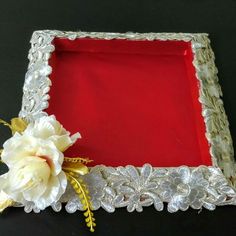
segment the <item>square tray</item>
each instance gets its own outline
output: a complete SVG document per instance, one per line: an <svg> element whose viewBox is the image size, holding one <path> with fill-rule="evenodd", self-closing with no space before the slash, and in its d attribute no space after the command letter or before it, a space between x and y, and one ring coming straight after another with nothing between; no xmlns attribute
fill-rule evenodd
<svg viewBox="0 0 236 236"><path fill-rule="evenodd" d="M221 98L222 94L218 83L217 72L214 62L214 57L207 34L163 33L128 33L66 32L45 30L35 32L32 37L29 58L30 62L25 80L22 107L19 115L32 123L38 117L53 114L71 132L81 131L82 139L64 154L70 156L87 156L94 160L90 173L84 177L91 194L94 209L103 208L110 213L119 207L126 207L129 212L134 210L141 211L144 206L154 205L157 210L162 210L164 201L168 203L168 211L186 210L190 207L197 209L206 208L212 211L217 205L236 204L235 180L236 179L232 140L230 135L229 126ZM75 201L75 193L70 188L58 203L67 202L66 209L72 213L81 206L79 200Z"/></svg>

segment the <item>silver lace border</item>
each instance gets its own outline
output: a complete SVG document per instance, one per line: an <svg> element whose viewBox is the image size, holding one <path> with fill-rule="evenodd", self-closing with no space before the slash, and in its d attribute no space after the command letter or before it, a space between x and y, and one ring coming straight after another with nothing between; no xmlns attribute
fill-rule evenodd
<svg viewBox="0 0 236 236"><path fill-rule="evenodd" d="M178 210L185 210L191 207L195 209L199 209L203 207L212 210L218 205L231 204L235 204L236 194L235 190L236 182L236 177L234 155L228 120L223 105L221 98L222 94L217 75L217 69L214 62L214 54L210 46L210 42L207 34L167 33L114 33L84 32L65 32L53 30L34 31L31 40L31 48L28 55L29 63L23 88L23 95L22 106L19 116L24 118L31 122L40 117L48 114L44 111L49 105L49 93L51 82L49 77L52 71L48 61L52 53L55 49L53 43L54 37L73 39L86 37L111 40L112 39L145 40L177 40L191 42L194 58L193 62L196 72L196 76L199 81L199 100L202 105L202 113L206 126L206 136L210 146L210 152L212 159L213 167L202 166L194 168L187 167L167 168L154 168L147 164L140 168L132 166L112 168L113 167L99 166L91 168L90 174L86 175L85 178L89 186L92 198L92 202L94 209L103 208L108 212L112 212L118 207L126 207L129 212L134 210L141 211L144 206L148 206L153 204L156 210L163 210L163 202L168 202L168 212L174 212ZM57 211L61 209L61 202L67 202L66 206L67 212L73 212L77 210L82 210L81 205L70 185L66 192L59 202L52 205L53 209ZM38 213L38 210L30 203L24 207L26 212L33 210Z"/></svg>

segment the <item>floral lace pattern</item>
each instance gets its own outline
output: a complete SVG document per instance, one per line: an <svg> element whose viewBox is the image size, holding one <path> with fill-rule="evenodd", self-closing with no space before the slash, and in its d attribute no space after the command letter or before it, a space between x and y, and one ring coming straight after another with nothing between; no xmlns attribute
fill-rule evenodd
<svg viewBox="0 0 236 236"><path fill-rule="evenodd" d="M236 192L234 188L230 186L219 168L202 166L194 168L183 166L176 168L153 168L150 164L146 164L141 168L131 166L112 168L114 167L97 166L92 168L89 174L83 177L87 184L92 197L91 201L94 210L102 208L108 212L114 212L116 208L126 207L128 212L138 211L139 212L143 211L143 207L152 206L158 211L164 210L164 203L167 203L167 210L172 213L180 210L185 211L190 207L194 209L200 209L205 208L209 210L214 210L216 206L230 204L236 205ZM61 211L61 202L66 202L66 212L73 213L78 210L82 210L82 204L71 187L69 185L66 192L62 197L59 202L53 204L52 207L55 211ZM24 207L27 212L31 210L38 211L33 205Z"/></svg>

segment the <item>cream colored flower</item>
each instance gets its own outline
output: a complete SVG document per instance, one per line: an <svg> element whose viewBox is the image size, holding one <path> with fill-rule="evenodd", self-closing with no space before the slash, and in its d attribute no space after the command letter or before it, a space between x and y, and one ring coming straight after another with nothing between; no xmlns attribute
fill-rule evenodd
<svg viewBox="0 0 236 236"><path fill-rule="evenodd" d="M29 124L24 133L34 137L39 138L46 140L46 139L49 140L53 141L56 146L61 152L65 151L68 147L74 144L78 138L81 138L81 136L78 132L71 136L70 137L70 132L64 129L62 125L57 121L54 115L50 115L52 116L45 116L40 118L33 123Z"/></svg>
<svg viewBox="0 0 236 236"><path fill-rule="evenodd" d="M21 134L17 133L11 138L4 143L1 157L3 162L7 164L9 171L0 177L0 191L3 191L11 199L15 202L23 203L23 205L27 202L33 202L38 209L42 210L49 206L54 202L58 201L65 191L67 184L67 179L65 174L62 169L62 165L64 158L62 151L66 149L75 142L80 135L78 133L71 137L70 135L55 118L53 115L48 117L43 117L35 121L35 123L29 124L25 131Z"/></svg>

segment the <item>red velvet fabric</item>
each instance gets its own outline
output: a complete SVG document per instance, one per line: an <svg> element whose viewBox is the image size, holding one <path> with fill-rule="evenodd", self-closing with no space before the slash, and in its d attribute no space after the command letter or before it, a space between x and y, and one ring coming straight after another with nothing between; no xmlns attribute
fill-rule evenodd
<svg viewBox="0 0 236 236"><path fill-rule="evenodd" d="M198 82L195 76L195 70L192 64L193 57L190 43L181 41L140 41L116 40L77 39L73 41L58 38L53 41L56 49L50 60L53 71L50 77L52 81L48 113L55 114L58 120L72 133L79 131L83 137L76 144L67 151L66 156L84 156L94 160L93 165L100 164L115 166L130 164L141 167L145 162L157 167L173 167L182 165L195 166L212 164L209 152L209 145L205 136L205 126L201 112L201 106L198 100L199 95Z"/></svg>

